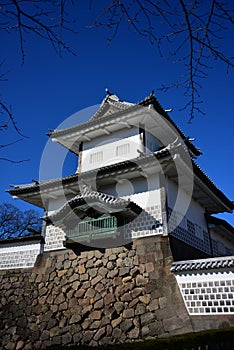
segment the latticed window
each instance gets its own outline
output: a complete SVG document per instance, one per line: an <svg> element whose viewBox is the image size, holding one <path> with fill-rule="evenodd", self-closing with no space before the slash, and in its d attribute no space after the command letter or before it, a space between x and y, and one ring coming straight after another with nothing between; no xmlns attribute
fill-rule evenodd
<svg viewBox="0 0 234 350"><path fill-rule="evenodd" d="M129 153L130 151L130 144L128 143L124 144L123 144L116 147L116 156L121 156Z"/></svg>
<svg viewBox="0 0 234 350"><path fill-rule="evenodd" d="M103 160L103 153L104 152L101 151L97 152L90 154L90 162L91 164L96 163L97 163Z"/></svg>

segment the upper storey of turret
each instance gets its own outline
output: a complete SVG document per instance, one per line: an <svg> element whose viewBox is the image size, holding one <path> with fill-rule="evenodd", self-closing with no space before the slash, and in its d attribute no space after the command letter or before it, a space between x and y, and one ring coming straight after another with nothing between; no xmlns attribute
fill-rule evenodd
<svg viewBox="0 0 234 350"><path fill-rule="evenodd" d="M49 135L52 140L60 144L79 156L81 150L93 149L97 154L97 148L108 144L112 149L115 145L115 156L119 155L122 156L129 152L129 158L135 157L146 150L150 151L154 151L161 146L165 146L174 141L179 136L185 143L189 150L192 157L198 156L200 152L185 136L183 133L168 115L166 111L162 108L153 93L140 102L135 104L123 101L116 95L111 93L107 89L107 94L96 113L86 122L67 129L52 131ZM131 147L128 145L118 148L120 139L126 139L131 138L135 145ZM90 158L90 164L95 159L104 159L100 153ZM95 166L100 166L99 161ZM114 145L113 146L113 142L118 142ZM107 165L105 160L103 164ZM109 154L108 156L114 156Z"/></svg>

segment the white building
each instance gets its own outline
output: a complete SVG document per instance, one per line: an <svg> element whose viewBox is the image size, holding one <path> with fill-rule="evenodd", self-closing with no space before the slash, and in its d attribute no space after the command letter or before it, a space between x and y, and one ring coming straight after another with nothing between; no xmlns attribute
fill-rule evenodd
<svg viewBox="0 0 234 350"><path fill-rule="evenodd" d="M158 235L168 236L175 261L181 260L233 255L234 249L233 228L225 221L215 218L214 214L233 211L233 204L213 183L193 160L202 153L191 142L171 119L152 94L137 104L123 102L115 95L107 94L98 111L85 123L63 130L55 130L49 134L50 138L78 156L78 171L70 176L16 187L8 192L14 196L45 209L45 251L60 249L81 244L86 246L101 247L125 245L135 238Z"/></svg>

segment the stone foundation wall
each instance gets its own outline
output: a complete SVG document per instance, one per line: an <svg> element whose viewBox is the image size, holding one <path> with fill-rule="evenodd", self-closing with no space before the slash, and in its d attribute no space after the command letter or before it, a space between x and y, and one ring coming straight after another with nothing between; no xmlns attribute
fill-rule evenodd
<svg viewBox="0 0 234 350"><path fill-rule="evenodd" d="M175 278L170 271L172 260L168 237L157 236L144 238L134 241L131 246L108 249L102 251L94 250L79 253L66 250L45 253L38 257L35 268L19 270L0 271L1 328L0 333L1 349L9 350L14 349L45 349L51 345L69 345L76 344L99 345L137 341L146 338L167 337L173 335L208 329L234 325L234 317L221 315L217 316L193 317L189 316Z"/></svg>

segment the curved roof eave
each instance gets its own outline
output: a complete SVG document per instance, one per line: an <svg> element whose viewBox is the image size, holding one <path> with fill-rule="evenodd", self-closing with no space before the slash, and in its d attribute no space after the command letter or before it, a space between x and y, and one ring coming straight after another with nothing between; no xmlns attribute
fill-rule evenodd
<svg viewBox="0 0 234 350"><path fill-rule="evenodd" d="M138 214L143 210L138 205L131 201L127 200L103 193L95 191L87 191L84 193L76 196L69 200L61 207L52 213L48 215L43 217L43 221L44 220L51 223L56 222L56 223L73 214L73 210L82 206L85 204L93 208L93 205L101 207L98 209L101 209L103 205L108 211L108 207L112 212L121 212L127 210L136 213L134 214Z"/></svg>
<svg viewBox="0 0 234 350"><path fill-rule="evenodd" d="M62 189L64 185L65 186L69 187L70 184L78 183L78 179L86 178L94 176L94 175L100 178L104 176L113 175L114 172L118 172L122 170L127 170L131 171L136 170L142 165L147 164L147 162L151 162L156 158L162 162L169 157L170 159L170 153L167 149L162 149L162 150L149 154L130 160L125 161L102 167L97 171L97 169L91 170L83 173L77 174L73 174L69 176L62 178L45 181L40 182L40 184L33 184L18 186L11 190L7 190L7 192L14 196L20 196L29 194L36 194L40 195L41 191L52 191L56 188L60 186ZM226 196L210 179L192 159L193 171L194 173L201 182L207 186L210 191L221 201L226 209L225 211L232 212L234 209L234 203L226 197Z"/></svg>
<svg viewBox="0 0 234 350"><path fill-rule="evenodd" d="M101 123L113 120L123 115L127 112L131 112L135 110L140 107L144 107L148 106L152 104L155 110L167 120L176 129L180 136L183 140L194 156L196 157L202 154L199 149L198 149L191 143L178 126L169 116L166 111L162 108L160 104L154 95L150 95L141 101L135 104L132 104L118 101L118 104L124 105L124 107L116 109L118 110L112 114L102 115L103 111L107 105L108 100L104 99L98 111L86 122L66 129L60 130L55 130L47 134L49 137L55 140L70 134L71 135L83 131L88 130L92 127L97 126ZM109 96L109 100L111 99Z"/></svg>

